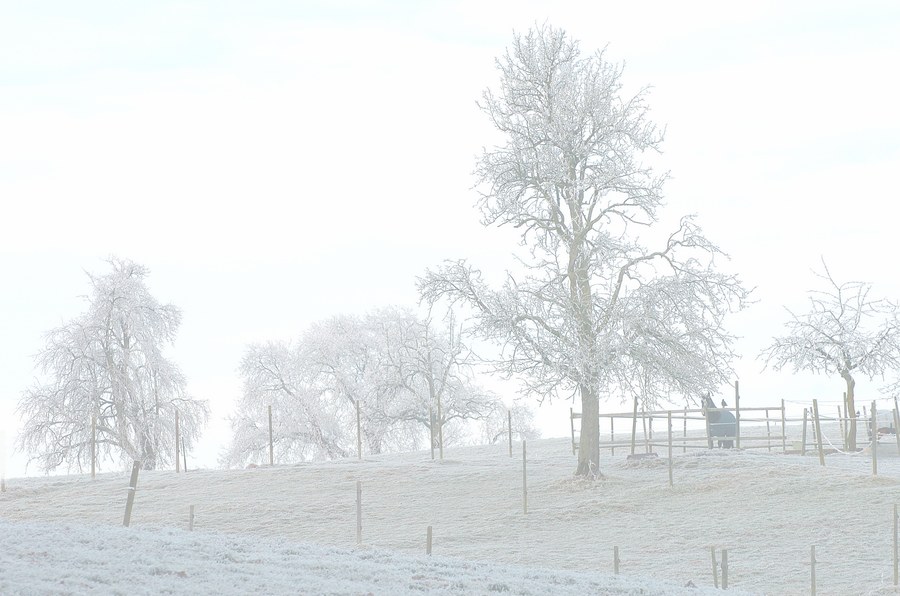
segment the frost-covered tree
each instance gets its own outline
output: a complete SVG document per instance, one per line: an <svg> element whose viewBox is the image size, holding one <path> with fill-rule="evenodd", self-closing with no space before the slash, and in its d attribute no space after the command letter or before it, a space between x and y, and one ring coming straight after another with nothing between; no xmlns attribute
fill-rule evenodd
<svg viewBox="0 0 900 596"><path fill-rule="evenodd" d="M268 408L273 407L273 438L275 454L278 461L305 461L348 456L353 439L350 415L344 402L333 399L319 382L319 372L305 360L302 347L284 342L269 342L249 346L241 362L240 371L243 381L243 393L237 413L231 421L234 437L223 458L225 464L267 463L269 443Z"/></svg>
<svg viewBox="0 0 900 596"><path fill-rule="evenodd" d="M114 258L109 260L111 271L102 275L89 275L91 290L86 311L70 322L47 333L45 346L36 357L36 363L47 380L25 391L17 406L25 422L17 444L47 471L64 464L79 469L91 462L92 417L96 417L96 441L99 459L140 460L146 470L173 462L175 452L175 411L180 413L181 433L186 446L193 445L209 415L208 403L193 398L186 393L186 379L177 366L163 355L163 348L174 341L181 319L181 310L170 304L159 304L146 287L147 268L127 260Z"/></svg>
<svg viewBox="0 0 900 596"><path fill-rule="evenodd" d="M362 440L368 453L419 448L429 435L429 409L441 395L446 440L463 434L462 421L483 418L499 400L476 386L460 358L460 346L435 333L409 310L395 308L376 311L361 317L337 316L311 325L296 343L272 342L250 346L241 364L241 374L244 379L244 393L232 422L234 438L222 461L230 465L268 461L268 405L273 407L273 437L279 460L307 460L344 457L356 453L356 406L359 402Z"/></svg>
<svg viewBox="0 0 900 596"><path fill-rule="evenodd" d="M900 369L900 326L898 305L886 300L870 298L871 284L859 282L839 283L835 281L823 259L824 274L815 273L826 289L809 291L809 311L804 314L796 314L788 309L791 318L786 324L788 335L776 337L771 345L762 351L760 357L776 371L790 365L794 372L806 371L818 374L837 375L845 381L847 400L847 413L850 419L847 431L847 444L849 449L856 449L855 384L859 374L870 379Z"/></svg>
<svg viewBox="0 0 900 596"><path fill-rule="evenodd" d="M465 437L469 421L485 421L502 403L497 396L476 383L471 363L471 352L461 339L461 329L456 329L450 316L445 331L437 330L430 319L420 320L410 310L382 311L381 317L372 320L372 326L380 331L388 348L385 352L387 365L399 389L389 409L388 418L416 424L430 433L433 423L436 431L440 428L446 445Z"/></svg>
<svg viewBox="0 0 900 596"><path fill-rule="evenodd" d="M520 263L524 273L510 273L502 288L488 287L479 271L464 261L450 262L420 279L421 296L431 302L445 298L466 303L476 311L476 331L504 346L497 368L524 381L526 391L544 398L562 393L580 397L583 419L577 474L599 474L599 402L602 395L632 393L635 379L643 379L642 390L654 393L648 399L667 398L671 391L694 395L719 387L729 376L733 337L723 328L725 315L743 307L749 296L736 277L717 272L713 261L722 251L705 237L691 217L685 217L668 235L656 230L665 177L642 160L645 153L658 151L664 134L647 118L646 91L623 98L620 66L606 61L602 51L583 56L578 44L562 31L545 25L515 37L506 54L496 62L500 77L499 92L485 91L480 106L505 141L484 151L476 167L483 224L516 227L527 250Z"/></svg>

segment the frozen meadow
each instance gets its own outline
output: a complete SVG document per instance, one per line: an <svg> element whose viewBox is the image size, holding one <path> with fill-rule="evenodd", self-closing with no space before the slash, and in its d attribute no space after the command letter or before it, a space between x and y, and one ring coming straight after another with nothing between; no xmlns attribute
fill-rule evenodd
<svg viewBox="0 0 900 596"><path fill-rule="evenodd" d="M659 459L627 460L623 451L602 457L605 479L592 483L572 477L575 461L567 439L549 439L528 443L528 514L523 514L521 444L515 444L512 459L504 445L447 449L444 461L432 461L428 451L317 463L235 470L141 471L130 528L121 528L128 482L126 473L7 480L6 492L0 494L0 594L99 593L512 594L699 594L714 593L710 547L729 550L729 587L739 593L806 594L810 587L810 546L816 545L818 594L892 594L892 507L900 498L900 458L886 446L879 453L879 475L873 478L870 455L829 455L823 468L815 455L802 456L763 451L674 450L674 486L668 486L666 450L657 448ZM362 482L362 545L356 545L356 481ZM433 556L425 556L426 527L433 526ZM619 547L620 575L613 575L613 547ZM189 506L195 506L194 532L188 532Z"/></svg>

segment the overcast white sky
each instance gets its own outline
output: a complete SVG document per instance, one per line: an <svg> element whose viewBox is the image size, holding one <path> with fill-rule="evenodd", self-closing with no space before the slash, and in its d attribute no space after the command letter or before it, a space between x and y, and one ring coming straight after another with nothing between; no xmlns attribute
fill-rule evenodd
<svg viewBox="0 0 900 596"><path fill-rule="evenodd" d="M746 405L777 405L781 400L835 399L842 393L841 380L763 372L755 356L786 320L783 304L801 308L822 255L840 280L871 281L877 294L900 299L896 262L897 175L900 170L900 4L893 2L552 2L226 2L0 2L0 422L8 475L22 475L23 458L8 453L18 424L12 413L18 396L34 379L33 356L42 346L42 333L81 313L88 282L83 270L102 271L108 254L130 258L149 267L153 294L184 309L184 326L170 355L183 367L195 395L212 400L214 419L197 461L212 466L227 429L224 420L241 388L235 369L247 342L294 337L309 323L333 314L362 312L380 306L416 303L415 276L446 258L465 257L499 272L514 244L509 232L480 228L471 189L474 155L494 137L475 104L483 89L496 83L493 61L509 43L513 32L545 20L568 31L588 51L608 45L608 58L627 62L625 81L633 89L652 84L649 101L656 121L668 126L662 165L673 173L666 192L672 217L695 211L708 235L734 257L727 266L756 288L757 305L734 320L745 358L737 365ZM548 434L568 433L567 404L539 412ZM861 384L860 400L873 399L878 383Z"/></svg>

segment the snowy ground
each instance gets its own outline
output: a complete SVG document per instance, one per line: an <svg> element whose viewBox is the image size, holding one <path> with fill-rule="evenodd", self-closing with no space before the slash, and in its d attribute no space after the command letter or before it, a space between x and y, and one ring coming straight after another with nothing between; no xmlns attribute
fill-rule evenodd
<svg viewBox="0 0 900 596"><path fill-rule="evenodd" d="M762 451L674 451L674 486L669 488L666 457L627 462L623 452L603 457L605 480L593 483L573 479L574 460L568 440L550 439L528 444L528 515L522 513L521 444L510 458L504 445L447 450L444 462L432 462L427 452L331 462L228 471L141 472L131 529L121 528L127 484L126 474L12 479L0 499L0 593L134 592L225 593L509 593L513 594L704 593L713 585L710 546L728 549L730 587L751 593L804 594L810 589L810 545L816 545L818 594L892 594L892 506L900 500L900 461L894 448L880 450L878 477L873 478L869 455L829 455L823 469L816 458ZM356 547L356 480L363 484L363 546ZM434 557L423 556L427 525L434 526ZM622 576L612 576L613 547L619 546ZM189 505L196 506L195 532L187 532ZM690 581L699 588L682 589Z"/></svg>

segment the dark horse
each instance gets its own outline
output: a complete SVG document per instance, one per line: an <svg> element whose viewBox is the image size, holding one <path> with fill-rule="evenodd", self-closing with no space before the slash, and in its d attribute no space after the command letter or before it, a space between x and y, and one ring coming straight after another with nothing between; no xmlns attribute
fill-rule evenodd
<svg viewBox="0 0 900 596"><path fill-rule="evenodd" d="M710 443L712 447L712 438L719 438L718 443L718 448L733 448L735 441L728 439L722 439L722 437L736 437L736 419L732 412L717 408L715 404L708 394L702 397L702 407L707 409Z"/></svg>

